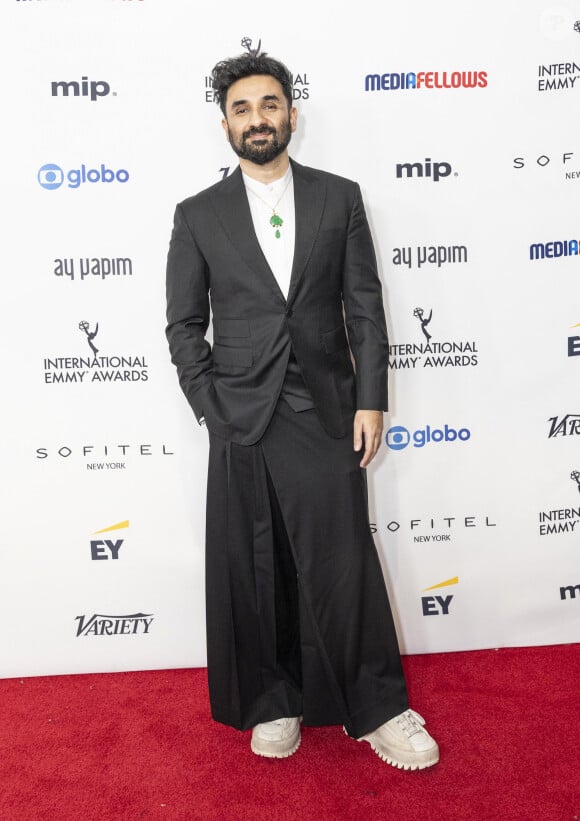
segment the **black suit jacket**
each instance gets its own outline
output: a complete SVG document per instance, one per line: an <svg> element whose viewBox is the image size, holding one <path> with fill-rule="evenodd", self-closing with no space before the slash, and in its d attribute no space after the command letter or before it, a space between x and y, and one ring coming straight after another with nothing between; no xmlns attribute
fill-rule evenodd
<svg viewBox="0 0 580 821"><path fill-rule="evenodd" d="M167 334L173 362L177 367L180 384L199 422L203 416L210 431L234 442L248 446L261 438L273 413L283 384L292 348L324 428L336 439L352 432L353 413L357 408L387 410L388 343L381 292L373 246L358 184L342 178L292 162L295 204L295 249L289 294L286 301L259 245L253 225L241 170L177 205L167 264ZM205 338L210 316L210 301L213 320L213 347Z"/></svg>

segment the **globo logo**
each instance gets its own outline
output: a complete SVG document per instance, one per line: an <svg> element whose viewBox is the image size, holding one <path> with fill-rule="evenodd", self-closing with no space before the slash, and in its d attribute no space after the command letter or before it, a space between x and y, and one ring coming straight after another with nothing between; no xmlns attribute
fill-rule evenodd
<svg viewBox="0 0 580 821"><path fill-rule="evenodd" d="M77 188L86 183L103 183L110 184L115 182L126 183L129 179L129 172L125 169L112 170L102 163L98 168L88 168L84 163L78 168L65 171L58 165L50 163L42 166L37 173L38 183L47 190L54 190L60 188L65 182L68 188Z"/></svg>
<svg viewBox="0 0 580 821"><path fill-rule="evenodd" d="M436 428L428 425L424 428L411 432L406 428L402 426L392 426L386 433L385 440L388 447L393 450L402 450L412 443L413 447L421 448L430 443L464 442L470 439L471 435L471 431L466 428L456 429L445 424L443 428Z"/></svg>

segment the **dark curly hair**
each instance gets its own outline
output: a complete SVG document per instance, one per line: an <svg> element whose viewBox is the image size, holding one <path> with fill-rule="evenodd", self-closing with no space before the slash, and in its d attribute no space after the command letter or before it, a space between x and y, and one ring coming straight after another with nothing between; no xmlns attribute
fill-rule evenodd
<svg viewBox="0 0 580 821"><path fill-rule="evenodd" d="M292 76L287 67L282 63L264 53L257 55L250 53L245 53L235 57L218 62L212 70L212 84L215 94L215 100L220 106L222 113L226 115L225 109L227 93L232 84L243 78L254 75L268 75L274 77L280 84L290 109L293 103Z"/></svg>

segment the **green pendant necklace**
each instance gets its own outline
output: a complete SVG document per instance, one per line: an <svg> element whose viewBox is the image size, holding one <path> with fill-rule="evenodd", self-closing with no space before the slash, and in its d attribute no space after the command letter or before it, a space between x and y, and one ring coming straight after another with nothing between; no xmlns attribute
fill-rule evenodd
<svg viewBox="0 0 580 821"><path fill-rule="evenodd" d="M276 213L276 209L283 198L289 185L292 180L292 176L291 174L288 180L281 195L278 199L273 207L271 205L252 189L253 194L272 210L272 215L269 221L270 225L275 229L275 238L279 239L281 236L280 228L283 226L284 222L281 216Z"/></svg>

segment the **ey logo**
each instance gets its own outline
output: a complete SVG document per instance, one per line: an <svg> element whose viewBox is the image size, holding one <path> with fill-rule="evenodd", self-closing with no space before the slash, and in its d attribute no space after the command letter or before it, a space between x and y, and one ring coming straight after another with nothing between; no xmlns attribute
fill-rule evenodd
<svg viewBox="0 0 580 821"><path fill-rule="evenodd" d="M101 540L90 540L91 560L107 560L110 558L117 561L119 557L119 552L124 542L123 539L112 540L110 539L105 539ZM125 520L96 532L92 535L98 535L129 528L129 520Z"/></svg>
<svg viewBox="0 0 580 821"><path fill-rule="evenodd" d="M449 607L454 596L450 594L445 596L435 595L421 597L423 616L442 615L449 615ZM459 583L459 577L457 576L427 588L423 592L441 589Z"/></svg>

